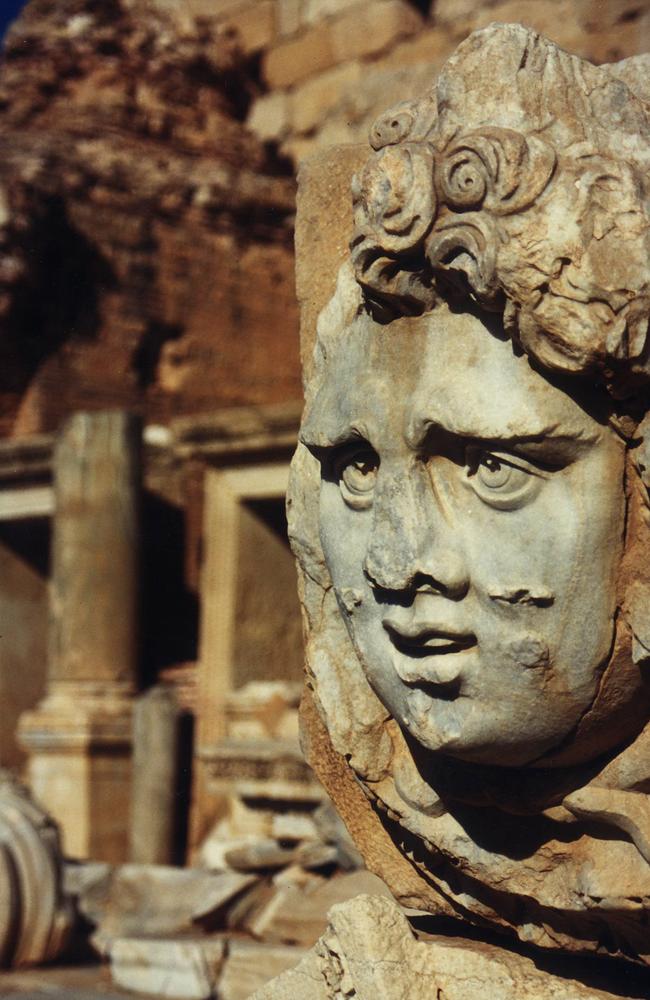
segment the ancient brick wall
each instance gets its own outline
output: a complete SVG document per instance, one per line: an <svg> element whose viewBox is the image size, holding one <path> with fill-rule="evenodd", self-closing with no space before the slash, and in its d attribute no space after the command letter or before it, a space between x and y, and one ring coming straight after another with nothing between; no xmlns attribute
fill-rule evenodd
<svg viewBox="0 0 650 1000"><path fill-rule="evenodd" d="M246 57L214 24L192 19L182 22L143 3L32 0L7 37L0 79L0 433L13 434L55 429L64 415L74 410L126 406L143 411L150 423L231 404L262 403L297 397L300 391L292 248L294 181L290 169L242 124L256 85Z"/></svg>
<svg viewBox="0 0 650 1000"><path fill-rule="evenodd" d="M650 49L650 0L104 0L31 0L7 37L0 81L0 435L54 429L71 410L123 405L142 410L150 423L230 405L273 402L300 397L297 321L293 284L294 171L302 158L320 146L363 139L374 116L390 103L422 93L460 38L493 20L522 20L574 52L603 63Z"/></svg>

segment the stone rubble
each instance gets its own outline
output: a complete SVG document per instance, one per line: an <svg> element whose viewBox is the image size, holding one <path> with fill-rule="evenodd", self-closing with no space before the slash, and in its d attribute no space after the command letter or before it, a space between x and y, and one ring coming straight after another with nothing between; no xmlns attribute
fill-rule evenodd
<svg viewBox="0 0 650 1000"><path fill-rule="evenodd" d="M125 989L181 1000L207 1000L214 994L223 965L225 952L225 940L217 938L194 940L190 939L144 938L118 938L112 944L110 952L111 971L114 983Z"/></svg>
<svg viewBox="0 0 650 1000"><path fill-rule="evenodd" d="M243 1000L270 979L295 966L326 929L329 908L362 892L392 898L383 883L367 870L358 868L359 857L329 803L316 809L311 825L286 822L283 839L255 838L223 845L221 870L137 864L115 866L103 863L67 863L64 885L86 927L93 949L109 963L115 985L130 991L188 1000L207 1000L217 994L221 1000ZM317 825L322 830L321 839L313 833Z"/></svg>
<svg viewBox="0 0 650 1000"><path fill-rule="evenodd" d="M255 875L232 872L206 872L197 869L147 865L125 864L103 872L99 870L95 881L87 880L76 900L79 912L95 928L92 939L94 947L102 954L108 954L115 940L140 934L158 937L191 934L201 927L208 929L222 926L225 913L234 900L258 881Z"/></svg>

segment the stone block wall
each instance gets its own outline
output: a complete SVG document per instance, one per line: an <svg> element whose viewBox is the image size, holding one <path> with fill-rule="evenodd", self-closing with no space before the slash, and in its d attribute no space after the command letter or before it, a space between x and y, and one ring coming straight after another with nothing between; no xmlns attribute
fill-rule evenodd
<svg viewBox="0 0 650 1000"><path fill-rule="evenodd" d="M404 0L275 0L273 30L261 48L261 93L252 104L246 123L261 140L274 142L295 164L313 149L336 143L364 141L371 120L392 102L414 97L429 86L442 63L468 33L493 21L518 21L536 29L569 50L599 63L618 60L650 49L650 4L645 0L437 0L421 3ZM240 0L231 22L234 31L247 10L258 6L254 0Z"/></svg>

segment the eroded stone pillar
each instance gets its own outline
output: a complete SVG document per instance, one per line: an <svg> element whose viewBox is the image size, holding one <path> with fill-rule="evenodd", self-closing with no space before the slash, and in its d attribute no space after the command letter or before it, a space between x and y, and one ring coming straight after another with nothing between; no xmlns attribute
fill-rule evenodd
<svg viewBox="0 0 650 1000"><path fill-rule="evenodd" d="M119 861L127 855L131 754L131 709L137 668L137 639L140 466L140 420L124 412L77 413L63 427L54 453L54 474L56 510L53 524L47 695L37 708L21 717L20 736L30 754L29 779L34 794L60 824L66 853L73 856Z"/></svg>
<svg viewBox="0 0 650 1000"><path fill-rule="evenodd" d="M179 706L172 688L157 684L138 699L134 705L133 746L133 776L130 821L130 860L142 864L173 864L175 860L175 836L177 827L179 744L181 718Z"/></svg>

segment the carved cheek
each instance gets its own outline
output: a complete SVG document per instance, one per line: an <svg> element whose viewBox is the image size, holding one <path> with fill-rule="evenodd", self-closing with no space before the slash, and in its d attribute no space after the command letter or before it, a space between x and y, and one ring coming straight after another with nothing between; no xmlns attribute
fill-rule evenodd
<svg viewBox="0 0 650 1000"><path fill-rule="evenodd" d="M592 685L594 672L609 650L615 604L615 573L620 553L624 510L618 457L595 451L589 457L551 475L530 505L512 512L491 511L478 507L469 522L474 588L486 612L482 617L484 635L496 635L498 622L534 629L549 646L551 664L571 673L570 686Z"/></svg>
<svg viewBox="0 0 650 1000"><path fill-rule="evenodd" d="M363 572L363 564L368 544L373 515L371 510L358 511L350 509L342 498L338 484L324 481L321 485L320 512L320 537L324 555L335 588L340 597L343 590L351 588L356 591L365 589L365 582Z"/></svg>
<svg viewBox="0 0 650 1000"><path fill-rule="evenodd" d="M489 508L476 497L466 497L457 519L466 549L472 592L481 609L476 626L482 640L491 644L513 638L510 634L505 635L503 629L513 628L518 636L521 630L558 631L558 599L570 593L575 555L576 534L579 529L575 522L575 514L563 505L564 515L560 520L555 516L563 490L559 484L543 483L544 487L530 504L518 510L506 511Z"/></svg>

